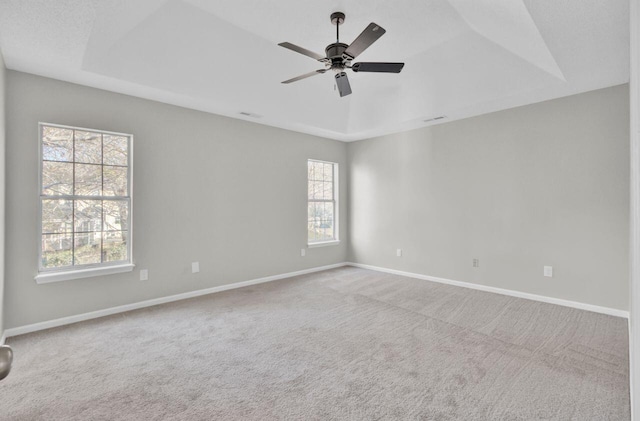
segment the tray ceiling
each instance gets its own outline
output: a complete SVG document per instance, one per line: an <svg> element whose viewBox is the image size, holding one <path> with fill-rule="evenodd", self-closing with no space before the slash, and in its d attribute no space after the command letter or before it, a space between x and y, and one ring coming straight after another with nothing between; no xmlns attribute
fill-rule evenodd
<svg viewBox="0 0 640 421"><path fill-rule="evenodd" d="M370 1L282 0L270 2L255 0L71 0L41 1L0 0L0 46L8 68L265 124L345 141L360 139L435 124L619 84L629 81L629 45L628 0L434 0ZM354 94L341 99L335 91L331 72L285 86L280 81L323 67L313 60L277 46L279 42L288 41L319 53L335 39L335 28L328 19L331 12L341 10L348 16L341 28L341 41L349 43L373 20L388 32L355 61L399 61L407 63L401 74L348 73ZM424 120L444 115L448 118L428 122Z"/></svg>

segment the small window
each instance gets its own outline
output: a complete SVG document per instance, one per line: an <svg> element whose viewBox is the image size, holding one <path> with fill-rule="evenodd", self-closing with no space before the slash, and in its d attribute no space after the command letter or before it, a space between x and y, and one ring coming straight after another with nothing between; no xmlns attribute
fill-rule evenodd
<svg viewBox="0 0 640 421"><path fill-rule="evenodd" d="M314 160L308 160L308 245L316 245L338 242L338 208L337 203L338 191L338 164L334 163Z"/></svg>
<svg viewBox="0 0 640 421"><path fill-rule="evenodd" d="M46 124L40 124L40 221L39 272L71 271L127 264L131 264L131 152L132 135Z"/></svg>

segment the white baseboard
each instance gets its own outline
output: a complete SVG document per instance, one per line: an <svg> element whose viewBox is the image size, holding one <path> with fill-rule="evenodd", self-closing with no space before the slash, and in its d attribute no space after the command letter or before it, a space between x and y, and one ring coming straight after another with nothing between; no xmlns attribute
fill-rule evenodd
<svg viewBox="0 0 640 421"><path fill-rule="evenodd" d="M0 345L4 343L6 338L102 317L134 310L157 305L196 297L244 287L336 268L346 266L350 266L446 284L521 298L585 310L629 319L629 312L621 310L521 292L425 275L352 262L345 262L276 275L209 288L182 293L119 306L27 325L14 328L6 329L4 333L0 338Z"/></svg>
<svg viewBox="0 0 640 421"><path fill-rule="evenodd" d="M345 266L348 264L344 263L339 263L330 265L281 274L204 289L177 294L119 306L61 318L27 325L14 328L6 329L2 339L20 335L88 320L152 306L196 297L244 287L273 281Z"/></svg>
<svg viewBox="0 0 640 421"><path fill-rule="evenodd" d="M389 273L419 279L467 288L510 296L564 306L624 318L629 318L629 312L622 310L588 304L556 298L544 296L506 289L465 282L436 277L380 267L363 264L348 262L347 265L360 268Z"/></svg>

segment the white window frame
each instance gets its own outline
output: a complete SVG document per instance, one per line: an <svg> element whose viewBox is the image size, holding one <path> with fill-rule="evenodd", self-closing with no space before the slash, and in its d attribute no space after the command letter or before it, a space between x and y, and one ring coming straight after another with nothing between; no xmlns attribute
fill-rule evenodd
<svg viewBox="0 0 640 421"><path fill-rule="evenodd" d="M332 240L316 241L309 241L307 232L307 247L310 248L338 245L340 243L339 234L339 164L335 162L313 159L307 159L306 165L307 167L307 187L306 191L307 197L307 216L306 220L308 225L309 218L308 209L308 204L312 202L333 202L334 208L333 217L334 215L334 237ZM333 200L329 200L309 199L308 190L309 183L308 170L308 166L309 162L316 162L326 164L331 164L333 169Z"/></svg>
<svg viewBox="0 0 640 421"><path fill-rule="evenodd" d="M133 176L133 134L122 133L42 122L38 122L38 129L38 241L38 260L37 264L38 272L34 279L39 284L120 273L129 272L134 268L132 252L133 236ZM42 201L43 197L42 190L43 165L42 136L44 127L52 127L98 133L105 135L123 136L128 138L127 175L128 196L115 197L115 199L128 200L129 204L127 231L127 245L128 261L98 263L59 268L42 268ZM82 196L71 195L67 196L60 196L61 199L73 199L84 198L94 200L104 196Z"/></svg>

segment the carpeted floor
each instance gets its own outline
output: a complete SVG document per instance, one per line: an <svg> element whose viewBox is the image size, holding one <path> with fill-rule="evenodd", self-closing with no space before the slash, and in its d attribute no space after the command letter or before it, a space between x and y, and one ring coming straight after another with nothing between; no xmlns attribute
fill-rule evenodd
<svg viewBox="0 0 640 421"><path fill-rule="evenodd" d="M188 300L8 339L16 354L12 374L0 384L0 418L12 420L355 420L629 420L628 341L627 321L620 318L360 269L347 267Z"/></svg>

